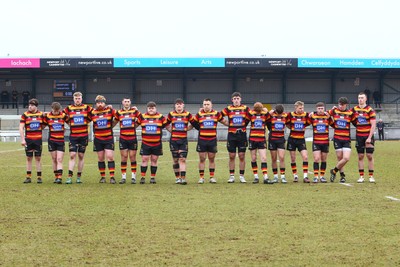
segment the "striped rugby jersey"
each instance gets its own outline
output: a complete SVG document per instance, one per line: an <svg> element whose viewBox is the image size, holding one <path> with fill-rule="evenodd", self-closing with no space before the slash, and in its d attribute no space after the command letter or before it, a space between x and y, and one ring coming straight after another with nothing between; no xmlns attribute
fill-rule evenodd
<svg viewBox="0 0 400 267"><path fill-rule="evenodd" d="M329 115L326 111L324 114L320 115L317 114L317 111L314 111L314 112L310 114L310 122L313 128L313 143L322 145L326 145L329 144L329 128L330 122L329 118L331 117Z"/></svg>
<svg viewBox="0 0 400 267"><path fill-rule="evenodd" d="M167 122L166 118L161 114L157 112L157 113L153 115L147 114L149 113L140 114L137 120L138 124L141 126L142 130L142 143L147 145L150 146L156 146L161 145L162 135L162 129L166 126Z"/></svg>
<svg viewBox="0 0 400 267"><path fill-rule="evenodd" d="M266 141L265 132L267 122L270 121L271 117L269 113L264 111L261 111L261 113L258 113L251 109L250 114L250 121L251 125L250 128L249 141L261 142L265 142Z"/></svg>
<svg viewBox="0 0 400 267"><path fill-rule="evenodd" d="M310 123L309 119L309 115L306 111L300 114L298 114L294 112L290 112L288 115L287 120L287 126L290 130L290 134L289 137L297 139L304 139L305 137L305 129Z"/></svg>
<svg viewBox="0 0 400 267"><path fill-rule="evenodd" d="M242 105L238 106L229 105L221 111L221 113L223 117L228 116L229 125L228 128L228 132L231 133L236 133L238 129L242 131L242 132L246 132L246 127L250 120L250 109L246 105Z"/></svg>
<svg viewBox="0 0 400 267"><path fill-rule="evenodd" d="M44 116L42 112L40 111L35 112L37 113L31 113L30 111L26 111L21 115L20 124L24 124L25 128L25 138L31 140L41 140L42 138L42 130L44 127Z"/></svg>
<svg viewBox="0 0 400 267"><path fill-rule="evenodd" d="M199 130L198 137L199 139L208 141L211 140L215 140L217 137L217 126L219 121L223 120L223 117L221 113L217 111L213 110L206 112L202 109L201 111L197 113L194 117L194 119L199 125Z"/></svg>
<svg viewBox="0 0 400 267"><path fill-rule="evenodd" d="M111 140L113 137L113 120L115 116L116 111L115 110L108 107L105 108L101 110L93 109L89 114L89 118L93 123L93 130L95 138L99 139L100 140Z"/></svg>
<svg viewBox="0 0 400 267"><path fill-rule="evenodd" d="M92 110L91 106L84 104L78 105L80 106L71 105L65 108L64 111L68 117L67 121L70 127L70 136L73 137L87 137L88 135L88 126L90 122L89 115L89 114Z"/></svg>
<svg viewBox="0 0 400 267"><path fill-rule="evenodd" d="M359 137L368 137L370 133L371 125L371 121L376 120L376 114L372 107L371 108L368 104L366 107L362 108L361 107L357 105L352 109L353 113L352 123L356 126L356 136Z"/></svg>
<svg viewBox="0 0 400 267"><path fill-rule="evenodd" d="M174 141L187 138L187 134L189 122L191 123L194 121L193 117L191 113L184 110L183 112L179 113L175 111L170 111L167 117L167 125L171 123L171 140Z"/></svg>
<svg viewBox="0 0 400 267"><path fill-rule="evenodd" d="M285 141L284 135L285 131L285 127L287 120L287 118L288 114L284 112L281 114L279 114L275 112L269 115L271 116L270 120L267 124L269 131L269 141Z"/></svg>
<svg viewBox="0 0 400 267"><path fill-rule="evenodd" d="M341 111L338 107L329 110L330 117L331 115L330 122L332 128L333 126L334 130L334 139L339 140L346 141L350 141L350 124L352 119L353 113L351 110L346 109L345 111Z"/></svg>
<svg viewBox="0 0 400 267"><path fill-rule="evenodd" d="M127 110L123 109L117 111L115 115L115 120L119 121L120 131L120 138L126 140L136 140L137 136L136 135L136 127L135 123L137 122L137 119L141 113L138 110L131 107L131 108Z"/></svg>
<svg viewBox="0 0 400 267"><path fill-rule="evenodd" d="M65 129L64 125L68 116L65 113L61 111L58 115L55 115L51 112L45 114L44 117L44 122L49 128L49 141L60 142L64 142L64 133Z"/></svg>

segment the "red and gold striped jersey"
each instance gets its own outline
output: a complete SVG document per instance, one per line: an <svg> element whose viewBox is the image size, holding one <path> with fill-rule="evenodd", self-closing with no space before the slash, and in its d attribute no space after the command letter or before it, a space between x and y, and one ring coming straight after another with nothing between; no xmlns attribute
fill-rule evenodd
<svg viewBox="0 0 400 267"><path fill-rule="evenodd" d="M377 120L376 119L376 114L374 110L368 104L366 107L362 108L358 106L357 106L352 109L353 113L352 123L356 126L356 136L363 137L368 137L370 133L371 125L371 121Z"/></svg>
<svg viewBox="0 0 400 267"><path fill-rule="evenodd" d="M334 133L334 139L345 141L350 141L350 125L353 113L351 110L348 110L342 111L336 107L328 111L331 117L330 120L331 127L335 128Z"/></svg>
<svg viewBox="0 0 400 267"><path fill-rule="evenodd" d="M206 112L202 109L201 111L197 113L194 117L194 119L199 125L199 131L198 138L204 140L208 141L211 140L215 140L217 137L217 126L219 121L223 120L223 117L221 113L217 111L213 110Z"/></svg>
<svg viewBox="0 0 400 267"><path fill-rule="evenodd" d="M326 111L323 115L318 115L316 111L310 114L310 122L313 128L313 142L316 144L324 145L329 144L329 126L330 122L329 118L331 117L329 115Z"/></svg>
<svg viewBox="0 0 400 267"><path fill-rule="evenodd" d="M67 121L70 127L70 136L73 137L84 137L88 136L88 126L90 122L89 113L93 110L91 109L93 108L88 105L84 104L78 106L72 105L69 106L64 109L64 113L68 116Z"/></svg>
<svg viewBox="0 0 400 267"><path fill-rule="evenodd" d="M116 111L115 110L108 107L105 108L101 110L93 109L89 114L89 118L93 123L93 130L95 138L102 140L109 140L113 138L113 120L115 116Z"/></svg>
<svg viewBox="0 0 400 267"><path fill-rule="evenodd" d="M37 113L31 113L30 111L26 111L21 115L20 124L24 124L25 130L25 137L26 139L35 140L41 140L42 138L42 130L44 127L44 117L42 112L40 111L35 112Z"/></svg>
<svg viewBox="0 0 400 267"><path fill-rule="evenodd" d="M115 115L115 120L119 121L120 131L120 138L126 140L136 140L136 128L135 124L137 120L137 119L141 113L136 109L132 108L131 108L127 110L123 109L117 111Z"/></svg>
<svg viewBox="0 0 400 267"><path fill-rule="evenodd" d="M290 132L289 137L297 139L304 139L305 137L305 129L310 123L309 119L309 115L306 111L300 114L298 114L294 112L290 112L288 115L287 122L287 126L290 130Z"/></svg>
<svg viewBox="0 0 400 267"><path fill-rule="evenodd" d="M145 114L140 114L137 120L138 124L141 126L142 130L142 143L147 145L150 146L157 146L161 144L162 136L162 129L166 126L167 122L166 118L161 114L157 113L153 115L147 114L149 113L143 113Z"/></svg>
<svg viewBox="0 0 400 267"><path fill-rule="evenodd" d="M65 113L61 111L58 115L55 115L51 112L45 114L44 117L44 122L49 128L49 139L50 141L59 142L64 142L64 129L65 131L64 125L68 116Z"/></svg>
<svg viewBox="0 0 400 267"><path fill-rule="evenodd" d="M236 133L238 131L236 130L241 130L246 133L246 127L250 120L250 108L245 105L244 105L237 106L229 105L221 111L221 113L223 117L228 116L229 125L228 130L228 132L232 133Z"/></svg>
<svg viewBox="0 0 400 267"><path fill-rule="evenodd" d="M287 119L288 114L284 112L281 114L279 114L275 112L269 115L271 115L270 121L267 123L269 131L269 141L285 141L284 135L285 131L285 127Z"/></svg>
<svg viewBox="0 0 400 267"><path fill-rule="evenodd" d="M261 111L261 113L258 113L251 109L250 114L251 115L250 120L251 124L250 129L249 140L251 141L260 142L264 142L266 141L265 134L266 125L267 123L271 118L270 114L267 112Z"/></svg>
<svg viewBox="0 0 400 267"><path fill-rule="evenodd" d="M187 134L189 122L192 123L193 121L193 117L191 113L186 111L180 112L182 113L178 113L175 111L170 111L167 117L167 124L171 124L171 140L176 141L176 140L185 139L187 138Z"/></svg>

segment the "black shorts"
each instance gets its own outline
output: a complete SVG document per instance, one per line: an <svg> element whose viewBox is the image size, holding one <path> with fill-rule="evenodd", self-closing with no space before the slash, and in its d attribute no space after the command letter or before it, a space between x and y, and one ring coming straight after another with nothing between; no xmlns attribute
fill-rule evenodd
<svg viewBox="0 0 400 267"><path fill-rule="evenodd" d="M312 151L321 151L323 153L328 153L329 151L329 144L317 144L313 143L312 147Z"/></svg>
<svg viewBox="0 0 400 267"><path fill-rule="evenodd" d="M346 148L352 149L351 148L351 143L350 139L349 141L334 139L333 141L335 150Z"/></svg>
<svg viewBox="0 0 400 267"><path fill-rule="evenodd" d="M88 145L88 136L82 137L71 137L70 135L69 142L69 152L74 152L85 153L87 145Z"/></svg>
<svg viewBox="0 0 400 267"><path fill-rule="evenodd" d="M264 149L266 149L266 142L249 141L249 150Z"/></svg>
<svg viewBox="0 0 400 267"><path fill-rule="evenodd" d="M198 139L198 142L196 150L198 152L205 152L216 153L218 152L217 145L217 139L211 140L206 140Z"/></svg>
<svg viewBox="0 0 400 267"><path fill-rule="evenodd" d="M369 149L372 154L374 150L374 147L370 147L368 148L366 147L366 143L367 137L361 137L357 136L356 138L356 142L355 146L357 150L358 153L365 153L366 149ZM371 145L374 146L374 143L375 141L373 136L371 139Z"/></svg>
<svg viewBox="0 0 400 267"><path fill-rule="evenodd" d="M274 151L278 149L285 149L285 141L284 139L282 140L269 140L268 143L268 149Z"/></svg>
<svg viewBox="0 0 400 267"><path fill-rule="evenodd" d="M302 139L290 138L289 136L287 144L287 150L290 151L296 151L296 149L300 152L307 149L306 147L306 143L304 138Z"/></svg>
<svg viewBox="0 0 400 267"><path fill-rule="evenodd" d="M175 140L170 140L170 151L188 151L188 141L185 137L185 139Z"/></svg>
<svg viewBox="0 0 400 267"><path fill-rule="evenodd" d="M126 140L121 138L119 140L119 149L122 150L137 150L138 148L138 144L137 139L130 140Z"/></svg>
<svg viewBox="0 0 400 267"><path fill-rule="evenodd" d="M65 142L59 142L48 140L48 151L51 152L57 151L64 152L65 152Z"/></svg>
<svg viewBox="0 0 400 267"><path fill-rule="evenodd" d="M93 150L94 152L98 152L106 150L114 150L114 142L113 138L109 140L102 140L95 138L94 139L93 146Z"/></svg>
<svg viewBox="0 0 400 267"><path fill-rule="evenodd" d="M162 143L159 144L161 145L154 146L150 146L142 143L140 151L140 155L144 155L146 156L151 155L155 155L159 156L163 155Z"/></svg>
<svg viewBox="0 0 400 267"><path fill-rule="evenodd" d="M233 153L239 152L245 152L248 144L247 141L247 137L246 132L230 133L231 132L228 133L227 148L228 152Z"/></svg>
<svg viewBox="0 0 400 267"><path fill-rule="evenodd" d="M42 153L42 140L37 140L25 139L26 142L25 151L27 157L32 157L34 152L34 155L40 157Z"/></svg>

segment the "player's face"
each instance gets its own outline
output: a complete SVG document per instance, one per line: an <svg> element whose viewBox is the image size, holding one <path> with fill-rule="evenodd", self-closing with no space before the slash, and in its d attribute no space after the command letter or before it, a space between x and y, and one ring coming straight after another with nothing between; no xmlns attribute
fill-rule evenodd
<svg viewBox="0 0 400 267"><path fill-rule="evenodd" d="M125 109L129 109L131 105L131 100L129 99L123 99L122 104Z"/></svg>
<svg viewBox="0 0 400 267"><path fill-rule="evenodd" d="M358 101L359 105L365 105L366 103L367 97L363 94L362 94L358 96Z"/></svg>
<svg viewBox="0 0 400 267"><path fill-rule="evenodd" d="M156 114L157 110L156 107L147 107L147 113L151 115L152 115Z"/></svg>
<svg viewBox="0 0 400 267"><path fill-rule="evenodd" d="M37 111L37 107L35 105L31 104L29 104L28 109L30 112L35 113Z"/></svg>
<svg viewBox="0 0 400 267"><path fill-rule="evenodd" d="M175 106L175 110L178 112L182 112L184 109L184 103L176 103Z"/></svg>
<svg viewBox="0 0 400 267"><path fill-rule="evenodd" d="M317 107L317 114L319 115L323 115L325 111L325 107L323 106L319 106L321 107Z"/></svg>
<svg viewBox="0 0 400 267"><path fill-rule="evenodd" d="M234 106L240 106L241 104L241 97L237 96L236 96L232 98L232 102Z"/></svg>
<svg viewBox="0 0 400 267"><path fill-rule="evenodd" d="M340 104L339 102L338 106L339 110L344 111L347 109L347 104Z"/></svg>
<svg viewBox="0 0 400 267"><path fill-rule="evenodd" d="M82 96L74 96L74 104L77 105L81 105L82 101Z"/></svg>
<svg viewBox="0 0 400 267"><path fill-rule="evenodd" d="M300 106L295 107L295 113L300 114L304 112L304 106L298 105Z"/></svg>
<svg viewBox="0 0 400 267"><path fill-rule="evenodd" d="M55 110L57 109L52 109L52 113L55 115L59 115L60 114L60 110L59 109Z"/></svg>
<svg viewBox="0 0 400 267"><path fill-rule="evenodd" d="M106 105L105 102L96 102L96 109L101 110L103 110L104 109Z"/></svg>
<svg viewBox="0 0 400 267"><path fill-rule="evenodd" d="M212 105L211 101L203 101L203 108L205 112L210 112L212 109Z"/></svg>

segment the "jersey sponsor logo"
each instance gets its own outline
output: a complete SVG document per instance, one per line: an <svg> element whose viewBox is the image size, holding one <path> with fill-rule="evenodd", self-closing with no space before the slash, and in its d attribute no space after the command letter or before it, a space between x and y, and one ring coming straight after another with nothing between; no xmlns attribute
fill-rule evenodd
<svg viewBox="0 0 400 267"><path fill-rule="evenodd" d="M284 128L284 123L280 122L276 122L275 125L274 124L276 130L283 130Z"/></svg>
<svg viewBox="0 0 400 267"><path fill-rule="evenodd" d="M212 120L205 120L203 123L204 128L214 128L214 121Z"/></svg>
<svg viewBox="0 0 400 267"><path fill-rule="evenodd" d="M107 119L105 118L100 119L96 120L96 124L97 128L106 128L107 126Z"/></svg>
<svg viewBox="0 0 400 267"><path fill-rule="evenodd" d="M356 119L358 120L358 124L368 124L367 119L364 117L360 116Z"/></svg>
<svg viewBox="0 0 400 267"><path fill-rule="evenodd" d="M145 132L148 133L152 134L157 133L157 125L146 125L145 128Z"/></svg>
<svg viewBox="0 0 400 267"><path fill-rule="evenodd" d="M39 130L40 126L40 122L34 121L36 122L31 122L30 125L29 124L31 130Z"/></svg>
<svg viewBox="0 0 400 267"><path fill-rule="evenodd" d="M84 116L82 115L78 116L74 116L73 119L74 125L83 125L84 123Z"/></svg>
<svg viewBox="0 0 400 267"><path fill-rule="evenodd" d="M185 123L183 122L175 122L174 125L175 129L178 130L184 130L185 126Z"/></svg>
<svg viewBox="0 0 400 267"><path fill-rule="evenodd" d="M122 123L122 127L131 127L132 125L132 119L130 118L125 118L121 121Z"/></svg>
<svg viewBox="0 0 400 267"><path fill-rule="evenodd" d="M53 131L62 131L63 129L62 128L62 124L58 123L54 123L52 126Z"/></svg>
<svg viewBox="0 0 400 267"><path fill-rule="evenodd" d="M336 123L337 127L340 128L346 128L347 124L347 121L343 120L337 120Z"/></svg>
<svg viewBox="0 0 400 267"><path fill-rule="evenodd" d="M294 122L294 130L303 130L304 126L304 123L302 122Z"/></svg>
<svg viewBox="0 0 400 267"><path fill-rule="evenodd" d="M237 126L241 126L243 122L243 117L239 116L234 116L232 119L233 125Z"/></svg>
<svg viewBox="0 0 400 267"><path fill-rule="evenodd" d="M254 128L262 129L263 127L263 123L261 119L256 119L254 122Z"/></svg>
<svg viewBox="0 0 400 267"><path fill-rule="evenodd" d="M317 124L316 127L316 131L319 133L325 133L326 131L326 125L324 124Z"/></svg>

